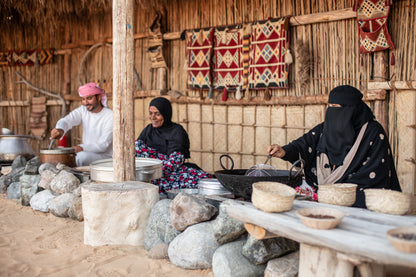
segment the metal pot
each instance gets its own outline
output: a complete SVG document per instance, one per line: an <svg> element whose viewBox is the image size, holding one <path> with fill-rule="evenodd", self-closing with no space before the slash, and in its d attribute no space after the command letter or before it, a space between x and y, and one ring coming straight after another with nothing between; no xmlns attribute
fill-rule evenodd
<svg viewBox="0 0 416 277"><path fill-rule="evenodd" d="M198 193L204 195L221 195L223 196L228 195L232 195L232 193L226 189L224 187L218 180L219 179L211 178L203 178L205 179L200 179L198 183Z"/></svg>
<svg viewBox="0 0 416 277"><path fill-rule="evenodd" d="M21 155L28 159L32 158L34 155L34 151L26 139L31 138L41 139L35 136L19 135L0 135L0 159L5 160L10 160L10 161L14 160L17 156Z"/></svg>
<svg viewBox="0 0 416 277"><path fill-rule="evenodd" d="M40 159L42 164L45 163L50 163L56 165L60 163L64 164L70 167L75 167L76 165L75 157L76 153L75 154L75 149L70 147L65 148L43 149L40 150Z"/></svg>
<svg viewBox="0 0 416 277"><path fill-rule="evenodd" d="M136 168L136 181L140 181L147 182L152 180L162 178L162 171L163 163L161 160L149 158L135 158ZM111 159L102 160L96 161L90 164L90 175L92 181L105 182L114 182L114 177L113 160Z"/></svg>

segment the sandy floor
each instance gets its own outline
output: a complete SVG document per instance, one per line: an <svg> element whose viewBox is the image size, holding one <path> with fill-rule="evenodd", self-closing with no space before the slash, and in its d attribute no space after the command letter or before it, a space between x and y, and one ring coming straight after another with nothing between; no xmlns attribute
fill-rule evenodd
<svg viewBox="0 0 416 277"><path fill-rule="evenodd" d="M147 257L147 252L143 247L125 246L108 246L94 247L83 244L83 223L66 218L60 218L48 213L35 211L29 207L22 206L18 200L6 199L5 194L0 194L0 276L61 276L109 276L113 277L122 276L167 276L171 277L194 276L213 276L212 270L185 270L173 265L167 260L153 260Z"/></svg>

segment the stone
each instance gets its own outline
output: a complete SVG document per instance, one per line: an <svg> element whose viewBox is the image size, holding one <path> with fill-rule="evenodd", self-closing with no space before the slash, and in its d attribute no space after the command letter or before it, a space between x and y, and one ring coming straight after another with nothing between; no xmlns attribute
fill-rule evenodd
<svg viewBox="0 0 416 277"><path fill-rule="evenodd" d="M50 185L53 178L58 174L52 170L46 169L42 171L41 175L41 179L38 185L40 187L46 190L50 190Z"/></svg>
<svg viewBox="0 0 416 277"><path fill-rule="evenodd" d="M264 274L265 277L297 277L299 270L299 251L297 251L284 256L274 259L268 261Z"/></svg>
<svg viewBox="0 0 416 277"><path fill-rule="evenodd" d="M215 251L219 245L214 237L212 227L210 222L204 222L187 227L185 231L180 234L169 244L168 253L170 261L175 265L187 269L206 269L212 267L212 258Z"/></svg>
<svg viewBox="0 0 416 277"><path fill-rule="evenodd" d="M24 174L29 175L35 175L39 174L38 169L41 163L40 158L37 156L35 156L35 157L29 160L26 164Z"/></svg>
<svg viewBox="0 0 416 277"><path fill-rule="evenodd" d="M60 194L66 193L70 193L80 185L80 181L79 180L76 176L69 172L64 170L62 170L53 178L50 184L50 189L54 192Z"/></svg>
<svg viewBox="0 0 416 277"><path fill-rule="evenodd" d="M84 217L84 243L88 245L97 246L109 244L134 245L144 246L145 231L151 211L153 207L159 199L158 187L149 183L137 181L130 181L119 183L99 183L91 182L82 186L82 201Z"/></svg>
<svg viewBox="0 0 416 277"><path fill-rule="evenodd" d="M12 182L7 189L7 199L20 199L20 182Z"/></svg>
<svg viewBox="0 0 416 277"><path fill-rule="evenodd" d="M27 161L25 157L20 155L16 157L13 161L11 167L12 165L12 169L22 168L23 166L23 169L26 165Z"/></svg>
<svg viewBox="0 0 416 277"><path fill-rule="evenodd" d="M80 186L76 188L71 192L75 195L73 196L80 197L81 197L82 193L81 195L81 184Z"/></svg>
<svg viewBox="0 0 416 277"><path fill-rule="evenodd" d="M0 173L4 175L5 175L9 174L12 170L12 167L10 166L2 166L1 169Z"/></svg>
<svg viewBox="0 0 416 277"><path fill-rule="evenodd" d="M264 264L270 260L284 255L299 249L299 243L295 241L282 237L273 238L260 240L255 239L253 236L249 235L247 240L243 247L242 254L255 265Z"/></svg>
<svg viewBox="0 0 416 277"><path fill-rule="evenodd" d="M54 215L60 217L68 217L68 212L72 205L72 203L75 197L72 193L65 193L60 195L59 195L52 199L49 203L49 211Z"/></svg>
<svg viewBox="0 0 416 277"><path fill-rule="evenodd" d="M25 168L23 167L19 167L21 168L13 168L11 172L8 174L0 177L0 192L2 193L6 193L9 185L14 182L19 182L20 178L23 174Z"/></svg>
<svg viewBox="0 0 416 277"><path fill-rule="evenodd" d="M55 172L53 173L58 173L59 171L56 167L56 166L50 163L44 163L40 165L38 170L40 175L42 175L43 171L48 170Z"/></svg>
<svg viewBox="0 0 416 277"><path fill-rule="evenodd" d="M243 222L234 219L228 216L226 211L226 207L231 200L226 200L220 204L219 209L219 213L217 217L211 222L213 228L214 236L220 245L233 241L237 239L246 232Z"/></svg>
<svg viewBox="0 0 416 277"><path fill-rule="evenodd" d="M35 210L43 212L49 212L49 205L50 201L54 199L57 195L54 195L52 191L48 190L44 190L35 194L30 200L30 206L31 206L33 210Z"/></svg>
<svg viewBox="0 0 416 277"><path fill-rule="evenodd" d="M170 208L170 213L172 225L179 231L183 231L189 226L202 222L210 220L213 217L218 213L218 209L212 205L205 202L205 200L186 193L181 192L173 199Z"/></svg>
<svg viewBox="0 0 416 277"><path fill-rule="evenodd" d="M212 259L212 269L215 277L263 277L264 271L267 265L254 265L246 258L241 254L242 248L245 242L243 239L239 239L230 243L225 244L219 247L215 252Z"/></svg>
<svg viewBox="0 0 416 277"><path fill-rule="evenodd" d="M68 216L72 219L79 221L83 221L84 217L83 218L82 203L82 199L83 198L75 196L72 202L72 204L68 211Z"/></svg>
<svg viewBox="0 0 416 277"><path fill-rule="evenodd" d="M148 257L152 259L167 259L169 258L168 253L168 244L164 243L159 243L151 249L150 249L148 253Z"/></svg>
<svg viewBox="0 0 416 277"><path fill-rule="evenodd" d="M38 191L38 184L40 181L40 175L22 175L19 179L21 186L20 197L20 201L23 206L29 206L30 204L30 200Z"/></svg>
<svg viewBox="0 0 416 277"><path fill-rule="evenodd" d="M180 231L176 230L173 226L171 222L170 213L170 207L172 200L168 199L164 199L157 202L152 209L149 218L146 228L145 235L144 245L146 250L149 250L159 244L169 244L176 236L180 234Z"/></svg>

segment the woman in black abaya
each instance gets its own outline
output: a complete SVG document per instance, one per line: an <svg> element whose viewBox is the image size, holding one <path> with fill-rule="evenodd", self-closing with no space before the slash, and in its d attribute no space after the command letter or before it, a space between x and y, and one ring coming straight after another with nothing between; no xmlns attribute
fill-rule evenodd
<svg viewBox="0 0 416 277"><path fill-rule="evenodd" d="M135 147L136 157L143 157L159 159L163 161L163 174L162 178L152 181L152 183L159 186L159 193L163 193L171 189L190 188L197 188L198 181L203 178L213 178L210 174L202 170L193 164L185 163L185 159L190 158L190 146L188 134L181 125L171 121L172 115L172 107L170 101L163 97L159 97L152 100L149 105L149 116L151 123L145 127L135 142Z"/></svg>
<svg viewBox="0 0 416 277"><path fill-rule="evenodd" d="M357 184L357 197L354 206L359 207L365 207L365 201L364 188L383 188L401 191L394 164L388 138L383 128L374 118L372 111L362 100L363 94L354 87L345 85L334 88L330 93L328 101L328 106L324 122L318 125L301 137L282 147L276 144L269 146L268 153L275 157L278 157L291 162L298 160L300 155L305 161L305 178L307 183L297 189L302 194L310 195L315 197L320 184L341 183L352 183Z"/></svg>

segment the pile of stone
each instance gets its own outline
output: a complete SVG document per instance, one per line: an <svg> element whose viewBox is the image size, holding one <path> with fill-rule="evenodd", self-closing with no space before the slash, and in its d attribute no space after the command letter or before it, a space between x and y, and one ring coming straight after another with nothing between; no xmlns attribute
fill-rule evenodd
<svg viewBox="0 0 416 277"><path fill-rule="evenodd" d="M228 216L226 210L228 203L234 200L226 200L220 203L218 208L207 202L204 196L187 194L181 192L173 200L165 199L158 201L151 211L145 235L145 247L149 252L149 257L156 259L169 259L174 265L187 269L203 269L212 268L215 277L242 276L297 276L299 260L299 246L297 242L281 237L258 240L247 233L242 222L233 219Z"/></svg>
<svg viewBox="0 0 416 277"><path fill-rule="evenodd" d="M83 221L80 181L76 176L68 171L66 166L62 164L54 165L46 163L41 165L40 158L36 156L28 161L22 156L18 156L9 168L2 168L2 176L0 176L0 192L7 193L7 199L20 199L21 204L25 206L30 206L35 210L43 212L50 212L56 216L63 217L69 217L73 219Z"/></svg>

